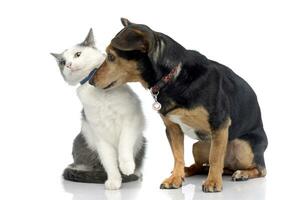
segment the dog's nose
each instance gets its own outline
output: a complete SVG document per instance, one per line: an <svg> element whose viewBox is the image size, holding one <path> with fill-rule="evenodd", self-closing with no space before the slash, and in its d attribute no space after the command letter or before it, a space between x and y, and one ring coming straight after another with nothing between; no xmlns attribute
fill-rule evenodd
<svg viewBox="0 0 300 200"><path fill-rule="evenodd" d="M94 80L94 78L93 77L89 79L89 84L94 86L95 85Z"/></svg>

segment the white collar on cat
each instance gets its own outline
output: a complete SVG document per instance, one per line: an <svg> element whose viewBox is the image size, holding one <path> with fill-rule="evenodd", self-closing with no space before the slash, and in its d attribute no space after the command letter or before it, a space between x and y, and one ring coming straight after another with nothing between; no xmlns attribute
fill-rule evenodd
<svg viewBox="0 0 300 200"><path fill-rule="evenodd" d="M81 83L79 84L83 85L84 84L91 79L94 75L98 68L96 68L92 70L88 75L89 76L87 76L79 82Z"/></svg>

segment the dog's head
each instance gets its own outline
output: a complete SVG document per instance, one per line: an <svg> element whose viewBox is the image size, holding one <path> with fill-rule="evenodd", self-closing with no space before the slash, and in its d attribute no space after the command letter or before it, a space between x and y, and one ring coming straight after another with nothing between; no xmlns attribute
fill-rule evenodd
<svg viewBox="0 0 300 200"><path fill-rule="evenodd" d="M145 86L147 86L145 74L147 74L149 81L154 79L148 76L152 76L153 72L150 61L148 55L153 49L155 45L155 32L145 25L131 23L129 20L122 18L121 21L124 27L112 40L110 45L106 48L107 57L103 64L99 68L93 77L90 81L90 84L94 85L97 87L104 89L112 88L123 84L129 82L141 82Z"/></svg>

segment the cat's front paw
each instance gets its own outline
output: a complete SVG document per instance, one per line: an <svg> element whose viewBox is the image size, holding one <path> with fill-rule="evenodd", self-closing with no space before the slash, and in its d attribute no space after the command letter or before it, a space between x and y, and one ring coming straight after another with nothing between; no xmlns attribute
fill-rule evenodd
<svg viewBox="0 0 300 200"><path fill-rule="evenodd" d="M135 169L135 162L133 160L129 161L131 160L127 160L125 161L120 161L120 167L119 165L121 172L125 175L130 175L134 173Z"/></svg>
<svg viewBox="0 0 300 200"><path fill-rule="evenodd" d="M105 183L105 188L108 190L116 190L120 189L122 181L121 179L108 179Z"/></svg>

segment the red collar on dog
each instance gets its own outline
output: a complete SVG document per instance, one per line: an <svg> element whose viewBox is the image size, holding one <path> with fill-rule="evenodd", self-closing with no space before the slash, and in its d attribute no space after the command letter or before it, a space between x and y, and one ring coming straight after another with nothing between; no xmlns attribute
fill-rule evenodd
<svg viewBox="0 0 300 200"><path fill-rule="evenodd" d="M178 73L179 69L180 71L181 63L180 63L170 71L170 73L165 76L163 76L161 80L157 82L154 86L150 88L151 95L152 95L155 101L152 106L154 110L159 111L161 108L161 104L157 101L157 97L159 93L159 90L169 83Z"/></svg>
<svg viewBox="0 0 300 200"><path fill-rule="evenodd" d="M161 80L157 82L154 86L150 88L151 92L154 94L158 93L160 89L170 82L177 74L178 70L181 66L181 63L179 64L170 71L170 73L165 76L163 76Z"/></svg>

